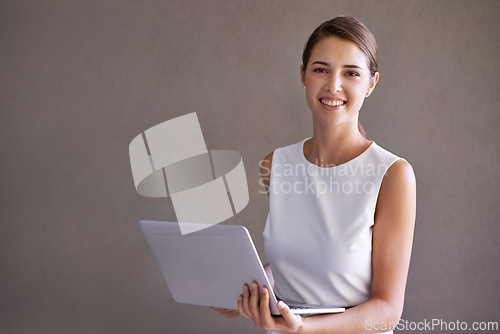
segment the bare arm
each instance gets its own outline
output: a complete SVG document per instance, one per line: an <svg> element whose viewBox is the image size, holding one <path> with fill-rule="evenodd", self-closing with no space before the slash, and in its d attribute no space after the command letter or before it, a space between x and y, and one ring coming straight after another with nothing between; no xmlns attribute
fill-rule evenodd
<svg viewBox="0 0 500 334"><path fill-rule="evenodd" d="M269 196L269 187L271 170L272 162L273 152L272 152L266 156L262 161L260 165L260 171L261 183L265 188ZM274 289L274 279L270 265L271 264L266 264L264 267L265 271L270 283L272 288Z"/></svg>
<svg viewBox="0 0 500 334"><path fill-rule="evenodd" d="M382 183L376 209L373 233L372 262L372 279L371 294L368 301L339 314L319 315L305 318L301 318L292 314L286 305L277 305L283 317L271 317L267 303L269 299L266 292L262 294L262 303L258 303L258 294L252 294L247 290L238 304L241 314L253 320L257 327L285 333L330 333L334 332L343 333L373 333L391 330L396 326L403 309L405 288L410 258L415 220L416 202L416 188L413 170L407 162L401 160L394 163L389 170Z"/></svg>
<svg viewBox="0 0 500 334"><path fill-rule="evenodd" d="M269 196L269 188L271 173L272 162L273 154L275 152L272 152L266 156L260 163L260 184L264 186L265 190Z"/></svg>
<svg viewBox="0 0 500 334"><path fill-rule="evenodd" d="M363 333L386 331L393 329L397 324L403 309L405 289L412 245L416 207L416 188L413 170L407 162L401 160L394 163L389 170L383 181L377 203L373 233L372 265L373 271L371 293L368 301L341 314L320 316L305 318L301 333L328 333L333 329L338 332Z"/></svg>
<svg viewBox="0 0 500 334"><path fill-rule="evenodd" d="M274 289L274 279L271 268L269 264L266 264L264 267L265 272L268 278L270 284L273 289Z"/></svg>

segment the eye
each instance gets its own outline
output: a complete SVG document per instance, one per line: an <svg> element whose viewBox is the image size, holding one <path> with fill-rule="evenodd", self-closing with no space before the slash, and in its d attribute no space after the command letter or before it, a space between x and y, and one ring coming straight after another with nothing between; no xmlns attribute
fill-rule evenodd
<svg viewBox="0 0 500 334"><path fill-rule="evenodd" d="M327 70L324 68L316 68L312 70L314 71L312 72L321 73L327 73Z"/></svg>
<svg viewBox="0 0 500 334"><path fill-rule="evenodd" d="M347 76L354 77L358 77L360 76L359 73L358 73L354 71L350 71L346 73Z"/></svg>

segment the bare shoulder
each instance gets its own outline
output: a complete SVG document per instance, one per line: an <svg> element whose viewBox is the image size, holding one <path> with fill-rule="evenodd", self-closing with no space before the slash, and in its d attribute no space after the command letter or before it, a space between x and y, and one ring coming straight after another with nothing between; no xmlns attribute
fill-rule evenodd
<svg viewBox="0 0 500 334"><path fill-rule="evenodd" d="M398 160L391 165L383 179L377 203L376 212L376 216L387 218L399 216L407 216L401 221L412 221L415 213L416 199L416 180L413 168L406 160ZM394 222L397 219L387 219Z"/></svg>
<svg viewBox="0 0 500 334"><path fill-rule="evenodd" d="M261 184L265 187L266 191L267 193L269 189L270 178L272 163L273 153L275 152L270 152L260 163L260 170Z"/></svg>
<svg viewBox="0 0 500 334"><path fill-rule="evenodd" d="M398 186L396 185L402 186L406 185L409 186L414 185L416 181L414 171L411 165L405 160L399 159L392 164L388 170L384 178L382 186Z"/></svg>
<svg viewBox="0 0 500 334"><path fill-rule="evenodd" d="M269 176L272 164L272 160L274 152L274 151L270 153L261 161L260 166L260 173L261 177L264 176Z"/></svg>

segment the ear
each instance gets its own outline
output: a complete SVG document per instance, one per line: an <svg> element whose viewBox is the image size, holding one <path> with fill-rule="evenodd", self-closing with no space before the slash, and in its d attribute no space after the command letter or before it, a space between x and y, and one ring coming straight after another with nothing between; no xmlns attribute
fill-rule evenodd
<svg viewBox="0 0 500 334"><path fill-rule="evenodd" d="M305 87L305 73L303 71L303 65L300 65L300 74L302 83Z"/></svg>
<svg viewBox="0 0 500 334"><path fill-rule="evenodd" d="M376 72L372 78L370 82L370 85L365 96L365 98L369 97L374 89L379 80L379 72Z"/></svg>

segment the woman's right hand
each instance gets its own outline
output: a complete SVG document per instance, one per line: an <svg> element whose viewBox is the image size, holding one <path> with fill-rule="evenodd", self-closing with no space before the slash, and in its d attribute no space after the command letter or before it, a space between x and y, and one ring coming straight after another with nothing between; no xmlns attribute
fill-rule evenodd
<svg viewBox="0 0 500 334"><path fill-rule="evenodd" d="M234 318L239 316L240 315L238 310L226 309L224 308L210 307L211 309L228 318Z"/></svg>
<svg viewBox="0 0 500 334"><path fill-rule="evenodd" d="M226 309L227 308L210 307L211 309L228 318L235 318L239 316L240 315L238 310ZM266 264L264 267L265 272L268 278L272 288L273 286L274 288L274 279L272 273L271 268L269 264Z"/></svg>

